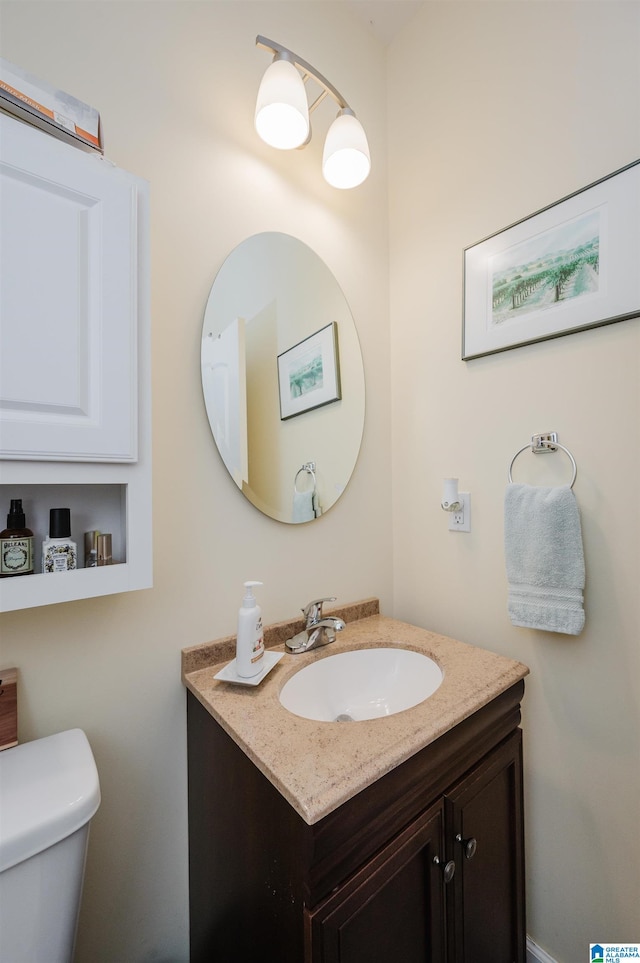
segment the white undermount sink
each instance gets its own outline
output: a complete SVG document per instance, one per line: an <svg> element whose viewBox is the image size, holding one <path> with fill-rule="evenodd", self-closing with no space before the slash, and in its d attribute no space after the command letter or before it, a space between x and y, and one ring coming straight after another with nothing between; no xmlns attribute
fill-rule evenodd
<svg viewBox="0 0 640 963"><path fill-rule="evenodd" d="M320 721L360 721L392 715L421 703L437 690L443 679L443 674L436 662L424 654L408 649L387 647L352 650L321 658L302 669L288 680L280 693L280 702L291 713L308 719Z"/></svg>

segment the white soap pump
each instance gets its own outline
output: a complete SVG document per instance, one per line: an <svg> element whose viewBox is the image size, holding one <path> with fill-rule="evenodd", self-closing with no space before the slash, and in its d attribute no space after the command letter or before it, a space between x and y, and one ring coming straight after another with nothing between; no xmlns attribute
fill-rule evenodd
<svg viewBox="0 0 640 963"><path fill-rule="evenodd" d="M261 672L263 667L264 645L261 610L256 601L253 591L253 587L263 585L261 581L245 581L244 585L246 590L238 616L238 623L236 647L236 674L242 678L250 678Z"/></svg>

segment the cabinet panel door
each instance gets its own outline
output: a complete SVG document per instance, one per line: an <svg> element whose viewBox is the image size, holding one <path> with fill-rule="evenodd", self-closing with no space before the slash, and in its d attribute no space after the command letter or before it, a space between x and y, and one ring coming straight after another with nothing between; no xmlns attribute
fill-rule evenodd
<svg viewBox="0 0 640 963"><path fill-rule="evenodd" d="M518 729L445 796L447 827L447 853L456 863L455 886L447 893L453 897L447 906L450 958L457 963L525 963L524 880L521 733Z"/></svg>
<svg viewBox="0 0 640 963"><path fill-rule="evenodd" d="M316 963L416 963L444 963L444 917L443 880L440 866L434 863L434 857L441 858L443 853L443 805L442 801L414 821L410 826L334 893L309 916L307 929L313 951L306 957Z"/></svg>
<svg viewBox="0 0 640 963"><path fill-rule="evenodd" d="M138 256L137 213L138 189L142 182L97 155L88 154L8 116L0 115L0 386L0 457L18 459L126 462L137 458L137 364Z"/></svg>

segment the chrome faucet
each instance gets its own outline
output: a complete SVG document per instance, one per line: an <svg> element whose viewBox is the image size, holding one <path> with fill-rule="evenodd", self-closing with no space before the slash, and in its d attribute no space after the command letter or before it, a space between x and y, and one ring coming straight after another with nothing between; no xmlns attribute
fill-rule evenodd
<svg viewBox="0 0 640 963"><path fill-rule="evenodd" d="M340 618L331 616L323 617L322 612L323 603L335 601L335 597L329 597L315 600L307 604L302 611L305 622L305 628L291 639L285 642L286 649L293 654L298 654L335 641L336 633L345 627L344 621Z"/></svg>

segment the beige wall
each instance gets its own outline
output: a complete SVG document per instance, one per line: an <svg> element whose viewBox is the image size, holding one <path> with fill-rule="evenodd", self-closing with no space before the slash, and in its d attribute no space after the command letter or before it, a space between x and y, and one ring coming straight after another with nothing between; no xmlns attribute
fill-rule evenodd
<svg viewBox="0 0 640 963"><path fill-rule="evenodd" d="M465 363L460 360L462 249L640 156L640 4L611 2L430 3L391 48L389 62L389 150L393 420L392 431L395 615L521 659L531 667L525 701L528 928L533 939L561 963L586 960L589 941L637 941L640 898L640 747L640 662L639 557L640 323L638 319ZM503 496L510 459L535 431L556 430L578 460L576 494L581 511L587 570L586 627L579 639L512 627L507 616L503 545ZM451 535L439 506L442 479L452 474L472 496L472 533ZM568 463L560 453L545 460L548 484L569 480ZM532 456L522 455L516 480L531 480Z"/></svg>
<svg viewBox="0 0 640 963"><path fill-rule="evenodd" d="M99 766L104 800L93 826L78 958L81 963L187 960L185 698L179 682L179 649L233 631L242 580L261 577L265 621L287 617L317 592L353 599L378 593L385 611L516 657L531 665L525 707L529 931L560 963L582 960L590 939L634 940L638 884L639 520L637 501L620 504L620 492L639 487L640 329L636 320L464 364L459 360L462 248L639 156L638 3L432 3L389 49L389 194L387 198L384 52L336 2L33 3L24 0L0 5L0 53L101 109L109 157L152 182L155 587L151 591L3 615L1 664L20 667L21 740L80 725L89 735ZM200 329L210 284L225 256L247 235L267 230L291 232L311 246L331 266L351 305L364 352L368 413L361 457L346 495L313 527L279 526L242 500L213 448L199 386ZM502 503L507 464L533 431L555 428L576 456L588 575L586 630L578 640L513 628L507 620L502 543ZM318 167L326 118L316 121L320 135L305 153L278 154L257 142L250 124L255 92L269 57L253 47L258 32L298 50L352 99L367 129L375 162L371 178L358 192L335 192L324 184ZM439 505L441 480L450 474L472 493L473 532L450 536ZM391 215L391 366L390 370L387 286L387 201ZM555 456L549 470L563 480L563 463Z"/></svg>
<svg viewBox="0 0 640 963"><path fill-rule="evenodd" d="M109 158L151 182L155 585L154 590L3 615L1 665L20 667L20 739L26 740L76 725L86 729L100 770L103 802L93 824L78 956L81 963L187 960L187 883L185 697L180 681L180 648L233 632L244 579L260 578L264 620L270 622L294 615L311 597L334 594L347 601L378 593L387 612L391 607L390 429L387 261L387 203L384 63L379 46L338 4L307 3L22 2L1 4L0 54L100 109ZM347 297L359 331L365 363L368 399L364 444L350 488L331 512L311 526L286 526L264 517L239 495L214 447L205 414L199 379L201 324L210 286L225 257L245 237L263 231L282 231L300 237L329 265ZM337 192L324 183L319 164L328 115L316 118L317 137L305 152L280 153L263 146L252 130L255 96L270 56L254 47L258 32L291 47L317 66L356 105L368 133L376 167L361 191Z"/></svg>

